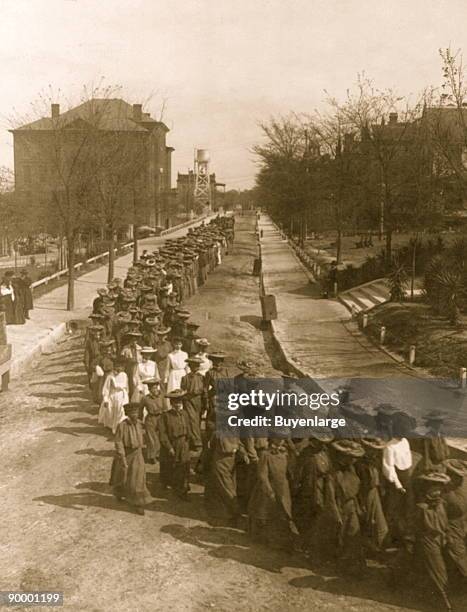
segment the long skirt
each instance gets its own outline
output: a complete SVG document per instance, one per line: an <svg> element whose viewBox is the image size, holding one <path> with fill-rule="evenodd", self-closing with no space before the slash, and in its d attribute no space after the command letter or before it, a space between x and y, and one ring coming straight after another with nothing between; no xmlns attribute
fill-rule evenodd
<svg viewBox="0 0 467 612"><path fill-rule="evenodd" d="M152 415L148 414L146 418L144 423L146 442L146 456L148 460L157 460L159 456L160 447L159 434L159 423L160 415Z"/></svg>
<svg viewBox="0 0 467 612"><path fill-rule="evenodd" d="M211 459L211 464L205 488L205 503L208 514L211 519L233 519L239 516L240 512L236 492L235 459L235 453L225 453L215 452Z"/></svg>
<svg viewBox="0 0 467 612"><path fill-rule="evenodd" d="M141 447L126 453L126 460L129 468L124 467L121 457L115 457L112 463L110 482L115 496L125 498L129 504L138 507L143 506L151 502L152 498L146 486L146 473L144 460Z"/></svg>
<svg viewBox="0 0 467 612"><path fill-rule="evenodd" d="M184 409L188 416L189 420L189 429L190 445L193 449L198 450L202 448L201 427L201 416L203 407L202 402L202 396L196 396L184 401Z"/></svg>
<svg viewBox="0 0 467 612"><path fill-rule="evenodd" d="M167 394L176 389L180 389L181 382L182 378L186 375L186 371L184 367L180 369L173 369L169 371L167 383Z"/></svg>
<svg viewBox="0 0 467 612"><path fill-rule="evenodd" d="M365 505L366 511L363 520L363 530L364 534L369 540L372 547L379 551L388 533L388 525L384 514L378 489L375 487L368 491Z"/></svg>
<svg viewBox="0 0 467 612"><path fill-rule="evenodd" d="M190 466L189 459L186 461L177 461L161 446L160 453L160 481L163 486L170 486L174 492L180 495L183 495L189 491L189 480Z"/></svg>
<svg viewBox="0 0 467 612"><path fill-rule="evenodd" d="M343 504L341 512L343 522L338 533L338 545L336 550L338 561L345 569L356 573L361 570L361 567L364 563L360 525L355 499L350 499Z"/></svg>

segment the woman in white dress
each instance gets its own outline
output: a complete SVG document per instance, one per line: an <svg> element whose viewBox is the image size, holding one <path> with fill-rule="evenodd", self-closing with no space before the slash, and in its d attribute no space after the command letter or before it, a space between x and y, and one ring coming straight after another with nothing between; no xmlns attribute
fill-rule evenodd
<svg viewBox="0 0 467 612"><path fill-rule="evenodd" d="M182 379L189 371L186 361L188 358L188 354L182 350L182 340L179 338L175 338L173 342L174 350L168 354L168 363L165 383L167 384L166 393L169 393L176 389L180 389L181 381Z"/></svg>
<svg viewBox="0 0 467 612"><path fill-rule="evenodd" d="M206 338L201 338L196 341L198 347L198 351L194 357L201 359L201 363L198 371L203 377L210 370L212 366L212 362L208 357L207 349L210 344Z"/></svg>
<svg viewBox="0 0 467 612"><path fill-rule="evenodd" d="M125 414L123 406L129 402L129 392L128 377L125 371L125 363L117 363L111 373L107 376L102 389L102 401L100 407L98 418L98 422L111 429L113 434L115 434L117 427L121 421L125 420Z"/></svg>
<svg viewBox="0 0 467 612"><path fill-rule="evenodd" d="M157 350L151 347L150 347L142 347L140 351L142 361L136 365L136 384L135 389L131 398L132 403L141 401L143 397L149 393L148 387L142 381L149 379L159 379L159 374L157 364L152 358Z"/></svg>

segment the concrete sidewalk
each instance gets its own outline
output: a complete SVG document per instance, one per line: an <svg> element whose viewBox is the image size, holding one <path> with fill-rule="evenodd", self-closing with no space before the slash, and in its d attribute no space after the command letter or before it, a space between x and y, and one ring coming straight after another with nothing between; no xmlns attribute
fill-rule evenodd
<svg viewBox="0 0 467 612"><path fill-rule="evenodd" d="M370 343L366 338L350 325L351 315L345 306L336 300L321 299L318 285L311 284L310 278L286 241L282 241L279 233L272 221L263 214L260 221L260 227L263 231L261 242L263 280L266 292L275 295L278 312L278 320L274 322L276 335L287 354L312 378L324 378L329 377L346 378L360 376L386 376L398 372L398 367L392 359Z"/></svg>
<svg viewBox="0 0 467 612"><path fill-rule="evenodd" d="M280 233L267 215L262 214L258 226L263 233L261 245L263 280L265 292L275 296L279 319L272 322L273 332L287 361L305 377L312 377L327 392L335 391L339 383L352 383L352 401L360 406L366 412L372 412L377 404L385 402L398 406L421 421L422 417L430 408L437 407L449 413L449 429L453 438L467 433L466 393L457 388L444 388L436 381L418 378L416 374L371 343L359 330L346 307L340 301L321 298L319 286L310 282L310 278L286 241L282 241ZM467 434L462 439L450 440L451 444L460 449L467 450Z"/></svg>
<svg viewBox="0 0 467 612"><path fill-rule="evenodd" d="M75 283L75 307L73 311L66 311L67 285L61 286L45 294L34 302L34 309L30 313L31 319L24 325L7 325L7 341L12 344L12 358L10 370L10 375L13 379L22 372L24 368L30 367L36 358L41 354L48 351L57 340L66 333L68 322L72 320L84 319L88 317L93 299L96 295L96 290L100 287L105 287L107 283L107 266L104 265L79 277ZM141 247L150 250L163 244L165 240L182 236L187 233L189 228L185 227L162 237L153 237L138 241ZM124 278L133 258L134 254L130 253L115 260L115 276ZM209 222L209 217L193 223L192 227L199 225L202 221Z"/></svg>

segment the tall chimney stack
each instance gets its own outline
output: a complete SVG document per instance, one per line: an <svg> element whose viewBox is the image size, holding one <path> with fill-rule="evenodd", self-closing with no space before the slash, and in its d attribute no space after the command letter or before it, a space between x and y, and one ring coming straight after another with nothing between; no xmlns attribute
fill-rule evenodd
<svg viewBox="0 0 467 612"><path fill-rule="evenodd" d="M133 104L133 120L138 122L142 121L142 104Z"/></svg>
<svg viewBox="0 0 467 612"><path fill-rule="evenodd" d="M54 119L58 118L60 114L60 105L56 103L52 103L51 106L51 117Z"/></svg>

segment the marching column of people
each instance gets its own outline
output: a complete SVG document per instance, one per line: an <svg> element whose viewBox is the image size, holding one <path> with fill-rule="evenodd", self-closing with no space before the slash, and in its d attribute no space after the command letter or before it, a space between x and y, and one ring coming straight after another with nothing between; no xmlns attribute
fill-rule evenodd
<svg viewBox="0 0 467 612"><path fill-rule="evenodd" d="M250 429L228 438L216 429L217 402L223 381L233 378L223 352L211 349L208 339L197 336L198 326L182 302L191 296L231 249L234 237L234 218L220 217L177 240L167 240L162 249L150 254L144 253L140 261L130 268L124 282L117 279L96 296L86 339L84 360L94 401L99 405L99 421L115 433L116 455L112 465L110 482L117 498L124 499L142 515L150 497L145 478L145 463L159 463L159 483L181 500L190 501L190 479L203 482L205 506L210 524L246 528L254 542L299 552L313 563L334 563L336 570L358 579L363 577L369 557L385 563L394 582L401 584L416 573L415 582L428 588L450 610L449 591L467 582L466 523L467 519L466 462L449 457L449 449L442 434L443 413L434 410L426 415L426 436L415 435L416 422L402 411L388 404L376 406L372 434L350 439L336 438L333 430L316 427L307 439L294 439L288 430L254 434ZM262 376L255 364L243 361L236 363L235 388L240 391ZM283 375L284 388L291 390L297 386L292 377ZM351 403L347 393L342 393L343 402Z"/></svg>

